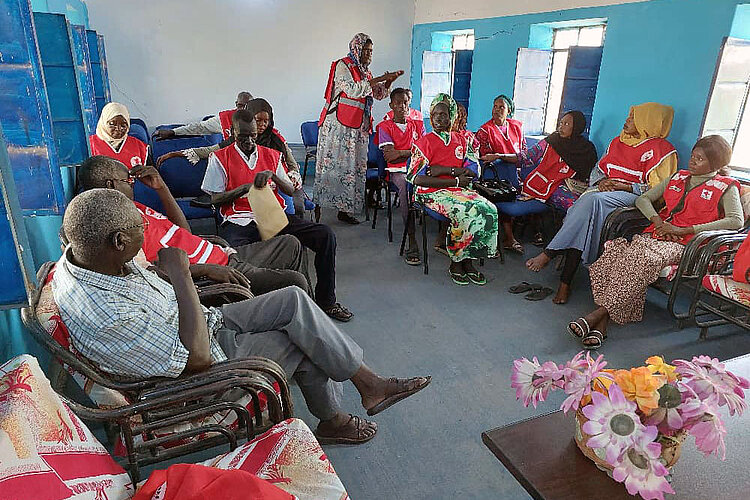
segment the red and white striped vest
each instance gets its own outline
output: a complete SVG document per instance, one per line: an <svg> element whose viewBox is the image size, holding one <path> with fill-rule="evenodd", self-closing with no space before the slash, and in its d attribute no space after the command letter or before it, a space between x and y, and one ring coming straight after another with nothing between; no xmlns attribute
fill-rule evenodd
<svg viewBox="0 0 750 500"><path fill-rule="evenodd" d="M465 136L455 132L450 132L450 140L447 145L436 133L432 132L418 139L414 144L414 148L416 148L428 159L428 165L432 164L447 167L463 167L466 158L467 150L467 141ZM436 191L440 189L446 189L454 191L461 190L461 188L454 187L442 188L432 188L424 186L416 186L416 192L423 193L427 193ZM449 175L437 177L444 179L455 179Z"/></svg>
<svg viewBox="0 0 750 500"><path fill-rule="evenodd" d="M90 135L90 142L92 155L102 155L116 159L121 162L129 169L139 165L145 165L148 154L148 146L135 137L129 136L126 139L121 145L119 151L115 151L108 143L100 138L96 135Z"/></svg>
<svg viewBox="0 0 750 500"><path fill-rule="evenodd" d="M575 176L575 171L565 163L557 152L547 143L540 164L527 176L522 189L522 194L543 201L547 201L564 180Z"/></svg>
<svg viewBox="0 0 750 500"><path fill-rule="evenodd" d="M669 156L677 153L673 145L663 138L649 138L634 146L629 146L622 142L618 136L612 140L605 154L598 163L599 167L607 177L631 183L643 184L647 183L649 174L656 168Z"/></svg>

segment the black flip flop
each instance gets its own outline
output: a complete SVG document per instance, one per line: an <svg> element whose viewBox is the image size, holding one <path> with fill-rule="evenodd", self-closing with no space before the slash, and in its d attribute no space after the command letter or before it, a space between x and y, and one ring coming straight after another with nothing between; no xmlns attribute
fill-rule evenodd
<svg viewBox="0 0 750 500"><path fill-rule="evenodd" d="M420 385L418 385L409 390L402 391L389 397L367 410L367 415L372 416L376 415L400 401L420 391L431 383L431 376L427 376L425 381Z"/></svg>
<svg viewBox="0 0 750 500"><path fill-rule="evenodd" d="M555 292L550 287L536 287L531 291L524 297L526 300L535 301L539 301L543 300Z"/></svg>
<svg viewBox="0 0 750 500"><path fill-rule="evenodd" d="M466 272L466 275L471 282L476 285L481 286L487 284L486 277L481 272L477 271Z"/></svg>
<svg viewBox="0 0 750 500"><path fill-rule="evenodd" d="M470 284L470 281L466 273L458 273L449 271L449 275L454 283L460 286L466 286Z"/></svg>
<svg viewBox="0 0 750 500"><path fill-rule="evenodd" d="M516 285L512 286L508 288L508 292L514 294L518 294L528 292L535 289L544 286L539 284L522 281Z"/></svg>

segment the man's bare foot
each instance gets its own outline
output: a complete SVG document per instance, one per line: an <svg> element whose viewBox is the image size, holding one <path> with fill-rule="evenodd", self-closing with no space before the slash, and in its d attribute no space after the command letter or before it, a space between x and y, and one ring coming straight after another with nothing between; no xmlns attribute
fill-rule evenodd
<svg viewBox="0 0 750 500"><path fill-rule="evenodd" d="M377 432L377 423L362 418L355 415L339 413L331 419L320 422L316 430L315 434L318 440L322 444L360 444L371 440Z"/></svg>
<svg viewBox="0 0 750 500"><path fill-rule="evenodd" d="M551 260L549 256L544 252L543 252L533 258L529 259L526 263L526 267L534 272L538 272L545 267Z"/></svg>
<svg viewBox="0 0 750 500"><path fill-rule="evenodd" d="M420 391L430 383L431 377L415 377L407 379L392 378L386 379L382 379L384 383L376 392L362 396L362 405L366 409L369 416L376 415L396 403Z"/></svg>
<svg viewBox="0 0 750 500"><path fill-rule="evenodd" d="M570 285L564 283L560 283L556 294L552 301L553 303L562 305L567 303L569 298L570 292L571 292Z"/></svg>

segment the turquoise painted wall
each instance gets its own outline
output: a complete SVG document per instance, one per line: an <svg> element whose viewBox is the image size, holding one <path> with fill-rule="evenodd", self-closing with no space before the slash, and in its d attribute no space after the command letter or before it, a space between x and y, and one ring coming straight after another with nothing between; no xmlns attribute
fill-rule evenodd
<svg viewBox="0 0 750 500"><path fill-rule="evenodd" d="M40 361L41 366L45 367L49 358L46 352L34 342L24 328L21 320L20 309L0 310L0 362L4 361L22 353L29 353L37 357ZM24 221L36 270L46 261L57 260L61 254L59 239L57 235L62 222L62 216L26 216ZM84 25L88 27L88 16L85 3L81 0L32 0L32 8L36 12L64 13L71 23ZM75 180L73 168L62 168L61 173L67 201L71 199Z"/></svg>
<svg viewBox="0 0 750 500"><path fill-rule="evenodd" d="M736 7L743 2L735 0L653 0L646 2L494 18L415 25L413 29L411 83L415 102L420 102L422 52L431 48L433 32L474 29L476 39L473 66L469 112L469 127L475 130L490 117L492 98L501 93L512 94L517 48L529 46L530 38L541 39L540 32L531 33L531 25L580 19L607 18L607 30L598 88L591 129L591 138L601 154L610 140L619 133L631 105L654 100L675 107L675 118L670 140L678 148L681 158L685 159L698 136L722 39L731 33ZM746 20L743 24L746 31L750 32ZM736 26L733 33L740 33Z"/></svg>

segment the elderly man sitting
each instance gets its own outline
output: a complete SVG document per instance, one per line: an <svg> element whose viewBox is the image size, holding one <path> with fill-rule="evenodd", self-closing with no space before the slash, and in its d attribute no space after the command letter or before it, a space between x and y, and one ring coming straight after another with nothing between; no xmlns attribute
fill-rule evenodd
<svg viewBox="0 0 750 500"><path fill-rule="evenodd" d="M401 379L380 377L364 364L362 349L348 336L298 287L287 287L244 301L209 309L201 307L191 276L186 252L176 248L162 248L158 254L158 266L172 284L131 262L143 244L143 220L133 203L122 193L111 189L93 189L76 196L70 203L64 216L63 227L70 243L57 265L52 285L54 297L76 349L107 372L133 377L177 376L206 370L213 362L255 355L276 360L297 381L312 414L320 419L316 434L321 442L358 444L370 440L378 430L375 423L341 411L342 380L351 380L361 396L361 402L369 415L374 415L427 386L431 377Z"/></svg>

